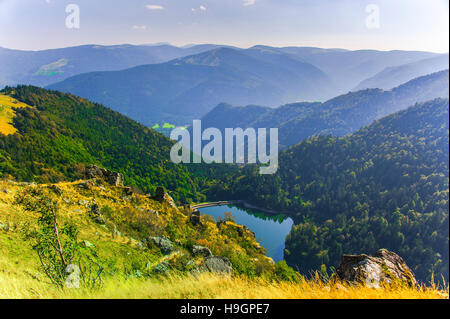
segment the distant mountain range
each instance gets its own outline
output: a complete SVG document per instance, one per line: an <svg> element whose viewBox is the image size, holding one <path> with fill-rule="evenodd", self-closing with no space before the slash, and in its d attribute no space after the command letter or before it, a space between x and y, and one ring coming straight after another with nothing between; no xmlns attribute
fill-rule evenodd
<svg viewBox="0 0 450 319"><path fill-rule="evenodd" d="M359 90L367 88L371 88L390 89L399 85L411 79L444 70L449 68L449 54L444 54L437 57L430 58L423 60L394 67L390 67L385 69L371 78L365 80L358 85L354 90Z"/></svg>
<svg viewBox="0 0 450 319"><path fill-rule="evenodd" d="M39 51L25 51L0 48L0 88L6 85L29 84L39 86L44 86L61 81L67 78L78 74L96 71L108 71L125 69L139 65L161 63L177 58L198 53L216 48L216 45L197 45L186 48L181 48L165 44L159 45L126 45L103 46L99 45L87 45Z"/></svg>
<svg viewBox="0 0 450 319"><path fill-rule="evenodd" d="M260 52L252 50L237 50L229 48L219 48L199 54L173 60L167 63L141 66L121 71L109 72L96 72L79 75L49 86L48 88L75 94L106 105L144 124L149 125L162 120L170 121L176 124L184 124L207 113L217 104L225 101L235 104L263 104L272 106L294 100L317 99L324 96L326 90L331 84L327 75L313 65L300 61L285 54Z"/></svg>
<svg viewBox="0 0 450 319"><path fill-rule="evenodd" d="M305 139L315 135L326 135L343 136L359 129L382 117L406 108L410 105L440 97L449 98L449 70L439 72L414 79L391 90L367 89L342 95L322 103L297 103L285 105L274 109L260 106L234 107L229 104L220 104L201 119L203 128L214 127L223 130L228 127L256 128L265 127L279 128L279 141L282 147L293 145Z"/></svg>
<svg viewBox="0 0 450 319"><path fill-rule="evenodd" d="M357 50L353 51L338 49L326 49L295 47L279 48L277 50L294 55L304 61L316 66L328 75L333 82L335 90L329 98L347 92L351 90L364 80L373 76L386 68L397 66L439 56L438 54L428 52L412 51L401 51L397 50L389 51L365 50ZM402 83L417 77L418 76L414 76L401 82Z"/></svg>
<svg viewBox="0 0 450 319"><path fill-rule="evenodd" d="M325 49L310 47L283 47L255 46L246 50L230 46L208 44L177 47L166 44L151 45L121 45L109 46L91 45L39 51L23 51L0 48L0 85L30 84L72 93L106 105L146 125L162 124L167 121L173 124L186 125L193 119L203 116L217 104L225 102L235 105L259 104L271 107L295 101L324 101L357 88L378 87L388 89L419 76L444 69L448 55L414 51L392 51Z"/></svg>

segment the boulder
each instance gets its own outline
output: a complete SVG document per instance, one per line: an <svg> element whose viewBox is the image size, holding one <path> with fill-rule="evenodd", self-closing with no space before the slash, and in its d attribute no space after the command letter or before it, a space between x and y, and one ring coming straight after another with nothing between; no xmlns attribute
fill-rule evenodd
<svg viewBox="0 0 450 319"><path fill-rule="evenodd" d="M88 181L84 181L79 184L78 183L78 187L82 188L83 189L90 190L94 185L94 183L90 180L86 180Z"/></svg>
<svg viewBox="0 0 450 319"><path fill-rule="evenodd" d="M212 256L212 254L209 248L202 246L193 246L192 252L193 256L199 256L208 257Z"/></svg>
<svg viewBox="0 0 450 319"><path fill-rule="evenodd" d="M105 218L101 215L99 206L95 203L91 205L91 208L89 214L92 217L93 221L101 225L104 225L106 222Z"/></svg>
<svg viewBox="0 0 450 319"><path fill-rule="evenodd" d="M92 179L97 178L101 179L105 181L109 184L115 186L122 186L124 181L124 177L123 174L116 172L108 170L104 168L99 167L95 165L90 165L86 167L85 172L84 174L86 179Z"/></svg>
<svg viewBox="0 0 450 319"><path fill-rule="evenodd" d="M161 249L162 253L166 255L172 253L174 249L174 245L169 239L164 236L160 237L152 237L150 238L151 242Z"/></svg>
<svg viewBox="0 0 450 319"><path fill-rule="evenodd" d="M200 219L201 214L199 210L198 209L194 209L190 217L190 222L191 220L192 225L196 226L197 225L201 225L201 217Z"/></svg>
<svg viewBox="0 0 450 319"><path fill-rule="evenodd" d="M167 203L170 207L175 208L177 208L177 206L174 201L172 197L165 191L164 187L160 187L157 187L155 196L154 197L155 200L161 203Z"/></svg>
<svg viewBox="0 0 450 319"><path fill-rule="evenodd" d="M205 265L208 271L219 274L231 275L232 273L232 266L230 261L226 257L214 256L210 256L205 259Z"/></svg>
<svg viewBox="0 0 450 319"><path fill-rule="evenodd" d="M359 283L371 288L379 288L384 285L403 284L410 286L417 286L417 282L413 273L401 257L396 254L385 249L379 249L372 257L364 254L360 255L344 255L341 257L340 264L336 272L337 279L349 283Z"/></svg>

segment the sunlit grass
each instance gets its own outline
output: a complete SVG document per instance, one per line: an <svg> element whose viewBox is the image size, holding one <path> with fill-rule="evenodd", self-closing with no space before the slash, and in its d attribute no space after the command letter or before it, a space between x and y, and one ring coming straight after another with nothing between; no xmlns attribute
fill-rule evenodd
<svg viewBox="0 0 450 319"><path fill-rule="evenodd" d="M13 98L4 94L0 94L0 133L7 135L13 134L17 131L11 123L14 116L14 112L12 109L13 107L17 108L22 107L30 107L27 104L20 102Z"/></svg>
<svg viewBox="0 0 450 319"><path fill-rule="evenodd" d="M2 273L0 277L0 298L59 298L63 299L67 298L82 299L90 298L95 299L99 298L106 299L195 299L316 299L427 299L448 298L448 292L439 291L435 288L423 288L417 289L404 287L400 288L373 289L369 288L344 286L340 284L327 284L317 280L306 280L299 283L281 282L270 282L263 279L251 279L244 277L226 278L209 274L204 274L198 277L188 276L175 276L158 279L131 279L125 280L107 279L101 289L94 290L84 289L58 289L46 283L31 278L27 275L15 276L9 276Z"/></svg>
<svg viewBox="0 0 450 319"><path fill-rule="evenodd" d="M311 279L302 280L298 283L269 281L262 278L251 279L243 276L236 276L226 278L210 274L203 274L198 277L174 275L158 278L126 278L122 264L130 260L137 260L142 265L148 262L155 264L162 261L159 255L133 248L127 237L112 237L111 233L86 218L83 206L77 203L88 199L88 191L80 190L76 183L59 183L57 187L64 192L64 196L71 199L72 205L62 203L61 215L71 219L80 226L80 238L93 241L104 259L116 261L116 274L109 273L105 275L103 288L97 290L83 289L59 289L49 284L47 278L40 273L38 259L28 243L22 239L21 229L28 224L33 225L36 219L35 215L21 211L18 207L12 204L15 195L24 186L0 180L0 189L7 189L7 192L0 192L0 222L14 228L7 231L0 231L0 298L34 298L57 299L65 298L96 299L156 299L160 298L177 299L336 299L423 299L448 298L448 287L440 288L432 285L418 289L403 287L380 289L373 289L362 287L352 287L339 284L326 283L323 278L317 275ZM94 187L95 191L103 195L96 198L99 205L119 206L123 204L120 197L112 187L101 190ZM148 207L160 210L162 207L150 206ZM152 201L151 205L161 205Z"/></svg>

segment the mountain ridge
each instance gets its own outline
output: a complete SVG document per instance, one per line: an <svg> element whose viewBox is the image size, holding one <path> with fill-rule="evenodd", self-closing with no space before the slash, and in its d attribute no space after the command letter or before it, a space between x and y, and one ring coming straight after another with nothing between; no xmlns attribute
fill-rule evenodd
<svg viewBox="0 0 450 319"><path fill-rule="evenodd" d="M367 89L338 96L323 103L293 103L274 109L259 107L266 112L256 114L252 116L242 117L241 113L248 113L243 106L235 109L229 104L225 109L222 105L219 113L215 108L202 119L204 127L216 127L223 130L225 127L222 121L223 117L229 119L224 123L230 123L234 121L244 128L279 127L279 140L282 147L293 145L309 137L320 134L324 135L331 134L337 136L342 136L353 132L384 116L394 113L415 103L424 101L439 97L445 98L449 96L448 86L450 73L446 70L411 80L391 90ZM285 110L291 108L290 113ZM232 113L236 111L236 116Z"/></svg>
<svg viewBox="0 0 450 319"><path fill-rule="evenodd" d="M79 75L50 86L47 88L73 93L107 105L132 118L153 126L156 116L174 121L181 125L206 113L212 106L222 102L249 104L258 104L262 102L275 105L282 100L291 101L295 95L310 94L310 88L314 83L327 81L326 75L315 67L293 60L298 69L296 72L278 67L272 63L252 57L241 50L221 48L196 55L173 60L162 64L138 66L128 70L109 72L97 72ZM308 78L299 75L305 67L313 71ZM183 122L180 118L187 118Z"/></svg>

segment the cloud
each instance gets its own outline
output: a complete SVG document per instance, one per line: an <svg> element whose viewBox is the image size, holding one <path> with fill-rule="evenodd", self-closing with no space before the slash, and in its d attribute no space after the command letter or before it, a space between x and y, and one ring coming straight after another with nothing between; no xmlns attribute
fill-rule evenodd
<svg viewBox="0 0 450 319"><path fill-rule="evenodd" d="M242 5L247 6L251 6L255 4L256 2L256 0L244 0L244 4Z"/></svg>
<svg viewBox="0 0 450 319"><path fill-rule="evenodd" d="M164 10L164 7L160 5L154 5L148 4L150 5L146 5L146 8L150 10Z"/></svg>
<svg viewBox="0 0 450 319"><path fill-rule="evenodd" d="M201 5L200 8L201 11L206 11L207 9L205 6Z"/></svg>
<svg viewBox="0 0 450 319"><path fill-rule="evenodd" d="M147 26L145 25L133 25L132 28L134 30L146 30L147 28Z"/></svg>

